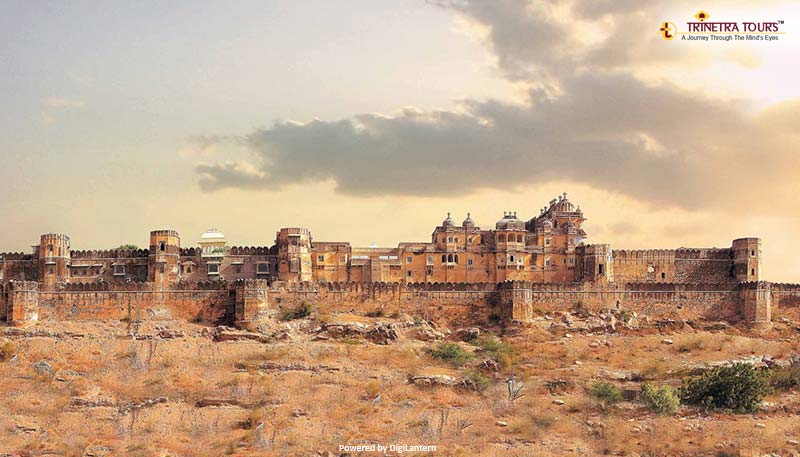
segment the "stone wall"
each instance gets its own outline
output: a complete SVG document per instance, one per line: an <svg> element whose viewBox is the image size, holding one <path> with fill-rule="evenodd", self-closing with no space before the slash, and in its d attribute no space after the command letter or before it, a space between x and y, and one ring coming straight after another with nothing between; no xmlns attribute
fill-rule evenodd
<svg viewBox="0 0 800 457"><path fill-rule="evenodd" d="M716 283L734 280L733 273L734 261L732 249L710 249L642 250L613 250L614 270L614 281L619 283L634 282L693 283Z"/></svg>
<svg viewBox="0 0 800 457"><path fill-rule="evenodd" d="M734 319L740 314L740 296L737 282L728 282L712 284L642 283L609 284L599 283L551 283L507 282L499 285L500 301L509 304L510 309L505 310L504 317L517 321L531 320L537 312L572 309L579 306L588 309L618 308L634 311L641 315L656 317L706 318L719 320Z"/></svg>
<svg viewBox="0 0 800 457"><path fill-rule="evenodd" d="M60 290L48 291L40 291L38 295L40 318L44 320L126 320L164 318L218 322L224 321L231 311L230 293L225 283L217 282L191 283L179 283L175 288L168 290L157 290L153 283L72 283Z"/></svg>

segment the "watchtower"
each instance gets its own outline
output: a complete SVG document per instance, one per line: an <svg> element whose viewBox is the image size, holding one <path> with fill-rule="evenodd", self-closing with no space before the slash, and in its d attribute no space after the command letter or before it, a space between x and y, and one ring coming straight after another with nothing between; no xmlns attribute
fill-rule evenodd
<svg viewBox="0 0 800 457"><path fill-rule="evenodd" d="M38 248L39 272L39 280L43 289L48 290L55 288L56 284L64 281L69 278L70 254L70 237L64 234L52 234L47 234L41 235Z"/></svg>
<svg viewBox="0 0 800 457"><path fill-rule="evenodd" d="M157 230L150 233L150 241L148 265L148 281L155 283L157 289L166 290L172 285L177 283L180 279L178 266L180 253L180 238L178 232L174 230Z"/></svg>
<svg viewBox="0 0 800 457"><path fill-rule="evenodd" d="M733 275L736 280L749 282L754 281L760 281L762 276L762 263L761 238L741 238L733 240L732 245L734 263Z"/></svg>

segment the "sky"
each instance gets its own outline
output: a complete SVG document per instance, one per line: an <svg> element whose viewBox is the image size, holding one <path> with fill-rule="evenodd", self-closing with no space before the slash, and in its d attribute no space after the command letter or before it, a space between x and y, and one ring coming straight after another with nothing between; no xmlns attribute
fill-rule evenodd
<svg viewBox="0 0 800 457"><path fill-rule="evenodd" d="M766 279L799 283L800 263L792 253L800 219L796 209L800 172L800 4L787 1L709 0L702 5L712 21L783 21L778 41L730 42L664 41L657 30L667 20L684 29L697 11L697 2L666 0L409 0L285 1L59 2L3 0L0 4L0 177L4 226L0 251L28 251L42 232L69 233L74 249L108 248L129 243L146 246L150 229L178 229L184 245L194 245L203 231L215 226L235 245L271 245L280 226L308 226L315 240L395 247L399 241L425 241L449 211L459 223L469 211L480 227L489 228L509 210L528 220L562 191L584 211L590 243L609 243L615 248L729 247L733 238L758 235L763 241Z"/></svg>

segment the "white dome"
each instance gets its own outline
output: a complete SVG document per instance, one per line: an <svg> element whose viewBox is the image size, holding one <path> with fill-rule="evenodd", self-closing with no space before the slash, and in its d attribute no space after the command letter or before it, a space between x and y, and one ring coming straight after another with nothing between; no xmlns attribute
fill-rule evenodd
<svg viewBox="0 0 800 457"><path fill-rule="evenodd" d="M209 229L201 235L200 240L206 240L210 241L215 240L224 240L225 238L224 234L217 229Z"/></svg>

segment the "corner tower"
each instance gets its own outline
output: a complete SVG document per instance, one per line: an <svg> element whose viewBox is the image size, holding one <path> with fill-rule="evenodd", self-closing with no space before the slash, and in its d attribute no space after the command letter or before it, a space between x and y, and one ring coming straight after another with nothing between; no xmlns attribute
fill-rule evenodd
<svg viewBox="0 0 800 457"><path fill-rule="evenodd" d="M39 270L39 281L45 290L53 289L60 282L62 282L69 278L70 252L70 237L64 234L45 234L40 236L40 244L38 248Z"/></svg>
<svg viewBox="0 0 800 457"><path fill-rule="evenodd" d="M158 230L150 232L150 242L148 264L148 281L156 283L156 288L162 290L168 288L179 281L179 270L178 266L180 253L180 238L178 232L173 230Z"/></svg>
<svg viewBox="0 0 800 457"><path fill-rule="evenodd" d="M733 240L732 245L733 258L734 262L733 275L737 281L760 281L762 276L762 263L761 238L741 238Z"/></svg>
<svg viewBox="0 0 800 457"><path fill-rule="evenodd" d="M276 244L278 247L278 276L279 280L289 282L305 282L312 281L311 240L311 235L309 230L305 228L283 228L276 234Z"/></svg>

